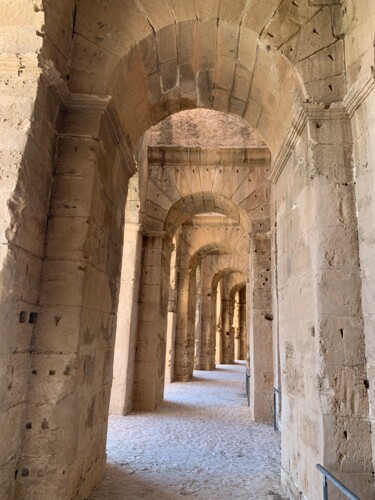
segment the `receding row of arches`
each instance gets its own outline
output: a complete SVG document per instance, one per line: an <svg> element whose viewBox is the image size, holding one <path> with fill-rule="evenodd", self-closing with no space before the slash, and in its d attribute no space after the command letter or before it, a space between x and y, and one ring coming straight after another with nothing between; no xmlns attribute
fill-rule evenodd
<svg viewBox="0 0 375 500"><path fill-rule="evenodd" d="M318 498L320 479L314 464L321 462L365 499L373 497L374 425L373 253L374 199L371 189L373 180L374 40L375 12L371 1L216 0L52 1L17 0L0 8L2 51L1 57L0 190L0 307L4 319L0 337L2 406L0 420L5 441L0 450L0 485L7 498L87 498L103 472L109 407L123 414L135 409L153 410L162 400L165 379L187 380L195 367L214 369L214 363L248 355L251 374L249 419L270 419L272 387L280 388L282 402L282 482L290 498Z"/></svg>

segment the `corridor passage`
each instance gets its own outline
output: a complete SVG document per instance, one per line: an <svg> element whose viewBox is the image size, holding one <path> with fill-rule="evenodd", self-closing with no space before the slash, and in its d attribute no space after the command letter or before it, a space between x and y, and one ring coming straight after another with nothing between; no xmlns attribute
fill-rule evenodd
<svg viewBox="0 0 375 500"><path fill-rule="evenodd" d="M90 500L122 500L142 498L156 500L171 500L183 497L208 500L233 498L238 499L284 499L279 479L280 467L280 435L274 432L271 425L251 424L245 394L245 365L238 363L234 365L221 365L213 372L195 371L193 381L186 383L174 383L166 386L165 401L155 413L140 413L124 417L114 417L110 419L108 442L108 462L105 476L93 494Z"/></svg>

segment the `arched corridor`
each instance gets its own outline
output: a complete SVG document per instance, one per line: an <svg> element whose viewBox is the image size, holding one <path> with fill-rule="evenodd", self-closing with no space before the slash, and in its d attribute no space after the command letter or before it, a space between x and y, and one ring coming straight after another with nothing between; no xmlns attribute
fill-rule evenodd
<svg viewBox="0 0 375 500"><path fill-rule="evenodd" d="M137 413L124 417L115 416L110 418L107 451L108 456L105 476L89 500L130 500L141 498L148 500L174 500L182 497L209 500L230 498L248 500L277 500L285 498L280 482L280 434L274 431L272 425L249 422L248 409L245 393L245 366L242 361L232 365L219 365L215 371L195 371L193 381L166 385L165 401L155 413Z"/></svg>
<svg viewBox="0 0 375 500"><path fill-rule="evenodd" d="M281 486L290 499L320 500L321 476L315 465L319 462L363 499L375 497L375 194L375 57L375 1L363 0L0 0L0 403L0 494L7 500L83 500L89 498L105 471L109 415L125 416L133 411L161 411L166 381L190 384L195 367L208 372L218 363L232 363L236 357L246 362L250 373L248 427L271 422L273 391L277 389L281 435Z"/></svg>

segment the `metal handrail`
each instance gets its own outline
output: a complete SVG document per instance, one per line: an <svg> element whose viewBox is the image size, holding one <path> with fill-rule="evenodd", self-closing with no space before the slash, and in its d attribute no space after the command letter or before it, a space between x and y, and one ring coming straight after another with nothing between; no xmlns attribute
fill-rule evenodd
<svg viewBox="0 0 375 500"><path fill-rule="evenodd" d="M334 485L336 486L339 491L345 495L348 499L353 500L359 500L361 499L351 491L337 479L326 469L321 465L317 463L316 467L323 475L323 500L328 500L328 484L327 479Z"/></svg>
<svg viewBox="0 0 375 500"><path fill-rule="evenodd" d="M280 391L278 389L274 388L273 389L273 419L274 431L276 431L280 430L278 424L278 419L280 411L280 403L276 400L278 399L280 395Z"/></svg>
<svg viewBox="0 0 375 500"><path fill-rule="evenodd" d="M249 384L250 374L248 368L246 368L245 380L246 386L246 394L247 398L248 406L250 406L250 382Z"/></svg>

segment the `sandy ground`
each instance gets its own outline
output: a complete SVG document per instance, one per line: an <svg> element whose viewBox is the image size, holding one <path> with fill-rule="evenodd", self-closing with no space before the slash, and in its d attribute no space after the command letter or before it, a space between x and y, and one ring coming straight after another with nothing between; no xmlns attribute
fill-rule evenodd
<svg viewBox="0 0 375 500"><path fill-rule="evenodd" d="M220 499L268 499L279 500L285 498L280 485L280 435L274 432L272 426L251 423L245 393L245 366L241 364L227 366L220 365L215 372L196 371L193 381L186 383L175 383L167 386L165 394L166 401L156 413L140 413L124 417L110 417L108 442L108 465L102 481L92 495L90 500L102 500L107 499L122 500L143 498L153 500L174 500L182 497L207 500Z"/></svg>

